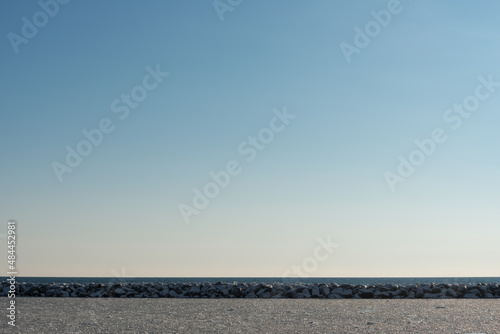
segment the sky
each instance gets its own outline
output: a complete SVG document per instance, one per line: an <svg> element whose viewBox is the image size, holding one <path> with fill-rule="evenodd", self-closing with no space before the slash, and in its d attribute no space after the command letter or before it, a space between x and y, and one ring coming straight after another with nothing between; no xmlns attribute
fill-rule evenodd
<svg viewBox="0 0 500 334"><path fill-rule="evenodd" d="M500 276L498 261L500 250L500 209L498 205L500 117L500 32L497 15L500 5L493 1L385 1L345 2L320 0L283 2L229 1L66 1L45 0L0 3L0 59L0 131L0 248L6 253L7 220L16 219L18 276L249 277L461 277ZM7 272L7 261L1 261L0 271Z"/></svg>

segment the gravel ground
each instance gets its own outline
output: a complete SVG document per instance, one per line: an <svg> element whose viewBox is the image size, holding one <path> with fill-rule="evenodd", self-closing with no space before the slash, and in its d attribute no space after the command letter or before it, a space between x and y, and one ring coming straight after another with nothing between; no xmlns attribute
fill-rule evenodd
<svg viewBox="0 0 500 334"><path fill-rule="evenodd" d="M138 299L18 298L16 304L17 309L16 328L18 333L261 333L453 333L500 333L500 300L466 300L462 299L426 300L304 300L284 299L280 300L216 299ZM9 329L4 316L4 321L0 328L0 332L7 333Z"/></svg>

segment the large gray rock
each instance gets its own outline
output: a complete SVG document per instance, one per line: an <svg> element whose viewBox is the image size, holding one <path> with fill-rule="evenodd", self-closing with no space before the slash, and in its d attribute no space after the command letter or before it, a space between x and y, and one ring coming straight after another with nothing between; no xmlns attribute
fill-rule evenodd
<svg viewBox="0 0 500 334"><path fill-rule="evenodd" d="M446 291L446 295L454 298L458 298L456 297L458 296L456 291L451 288L448 288Z"/></svg>
<svg viewBox="0 0 500 334"><path fill-rule="evenodd" d="M388 299L392 297L392 295L390 291L384 291L380 293L379 298Z"/></svg>
<svg viewBox="0 0 500 334"><path fill-rule="evenodd" d="M343 297L337 294L332 293L326 298L331 299L343 299Z"/></svg>
<svg viewBox="0 0 500 334"><path fill-rule="evenodd" d="M262 298L266 299L271 298L271 294L270 292L266 292L262 294L261 297Z"/></svg>
<svg viewBox="0 0 500 334"><path fill-rule="evenodd" d="M358 291L358 295L362 298L373 298L374 296L374 294L372 290L368 289L361 289L359 290Z"/></svg>
<svg viewBox="0 0 500 334"><path fill-rule="evenodd" d="M347 298L351 298L353 295L353 291L350 289L344 289L340 294L342 297Z"/></svg>
<svg viewBox="0 0 500 334"><path fill-rule="evenodd" d="M257 297L253 291L250 292L250 293L245 296L245 298L257 298Z"/></svg>
<svg viewBox="0 0 500 334"><path fill-rule="evenodd" d="M482 295L480 291L476 288L469 290L469 294L475 294L476 296L481 297Z"/></svg>
<svg viewBox="0 0 500 334"><path fill-rule="evenodd" d="M231 291L231 294L235 296L236 298L240 298L242 294L241 288L239 287L233 287Z"/></svg>
<svg viewBox="0 0 500 334"><path fill-rule="evenodd" d="M225 288L221 290L221 295L224 297L229 297L230 293L228 289L226 288Z"/></svg>
<svg viewBox="0 0 500 334"><path fill-rule="evenodd" d="M190 288L191 295L199 295L201 292L201 290L199 286L194 286Z"/></svg>

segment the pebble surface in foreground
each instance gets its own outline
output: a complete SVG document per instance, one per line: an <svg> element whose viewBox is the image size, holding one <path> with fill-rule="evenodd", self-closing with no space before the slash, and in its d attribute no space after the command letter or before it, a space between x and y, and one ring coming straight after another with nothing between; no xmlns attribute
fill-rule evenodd
<svg viewBox="0 0 500 334"><path fill-rule="evenodd" d="M221 299L142 299L42 298L23 298L18 301L18 314L17 331L23 333L216 333L287 333L383 333L392 334L413 333L452 333L456 334L477 333L497 333L500 326L500 300L477 300L464 299L442 300L310 300Z"/></svg>

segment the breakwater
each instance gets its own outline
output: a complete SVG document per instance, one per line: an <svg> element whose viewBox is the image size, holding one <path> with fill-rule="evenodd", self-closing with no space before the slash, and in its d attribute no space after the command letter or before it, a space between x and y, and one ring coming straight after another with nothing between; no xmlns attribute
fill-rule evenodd
<svg viewBox="0 0 500 334"><path fill-rule="evenodd" d="M225 283L221 282L211 283L155 283L151 282L143 283L91 283L87 284L71 283L26 283L20 282L15 285L17 297L60 297L89 298L288 298L293 299L308 298L331 299L413 299L420 298L427 299L470 298L500 298L500 283L451 284L412 284L408 285L388 284L361 285L328 283L303 284L297 283ZM10 282L2 282L0 288L0 297L7 296L10 286Z"/></svg>

